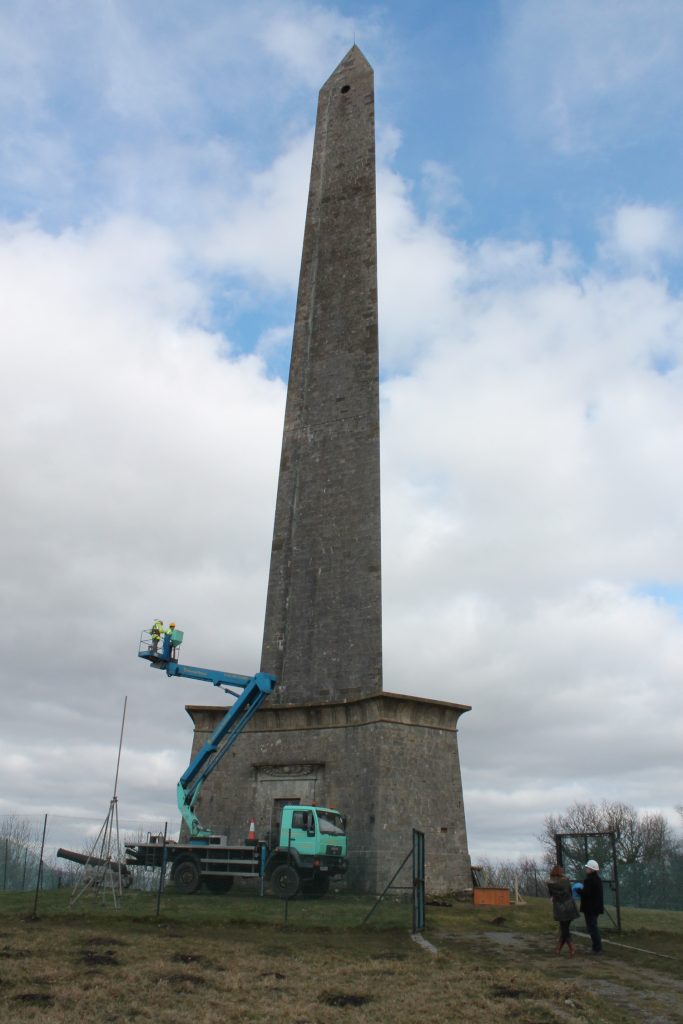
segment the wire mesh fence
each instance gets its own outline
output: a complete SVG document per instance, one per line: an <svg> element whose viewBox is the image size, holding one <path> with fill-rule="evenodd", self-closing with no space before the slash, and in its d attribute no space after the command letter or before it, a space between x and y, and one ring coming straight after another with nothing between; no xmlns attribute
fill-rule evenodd
<svg viewBox="0 0 683 1024"><path fill-rule="evenodd" d="M610 907L631 907L668 910L683 910L683 849L668 848L656 856L642 856L628 860L618 855L618 836L616 832L592 833L558 833L558 856L563 864L567 875L573 879L580 880L585 876L584 864L590 859L596 860L601 866L600 873L603 883L603 892L605 904Z"/></svg>
<svg viewBox="0 0 683 1024"><path fill-rule="evenodd" d="M22 842L5 837L0 843L1 882L2 891L33 891L39 881L39 874L41 889L57 889L63 884L60 872L44 864L41 871L41 864L39 852L30 845Z"/></svg>
<svg viewBox="0 0 683 1024"><path fill-rule="evenodd" d="M39 897L48 905L66 909L82 898L124 909L131 914L144 916L170 912L183 914L182 905L188 899L172 881L173 853L185 845L177 822L117 818L105 857L101 857L103 819L53 814L31 815L0 815L0 895L23 897L26 910L38 908ZM363 924L375 898L372 893L382 892L382 901L372 912L372 925L424 926L424 839L419 850L419 871L414 870L414 838L410 827L397 836L394 852L380 865L370 836L358 835L351 837L348 853L350 862L372 872L372 885L358 888L358 869L352 878L335 876L323 888L302 886L289 898L283 898L263 877L257 862L251 876L220 879L222 886L205 877L192 898L208 916L227 914L229 905L257 920L288 921L306 920L311 916L313 902L326 895L347 897L332 913L349 919L348 924ZM149 846L150 841L159 846L162 855L148 865L131 863L131 850ZM414 876L420 878L419 915L415 916ZM16 899L5 905L17 906Z"/></svg>
<svg viewBox="0 0 683 1024"><path fill-rule="evenodd" d="M645 856L629 861L617 854L614 866L611 840L608 835L565 836L562 841L562 862L568 876L573 881L581 881L586 875L584 866L589 859L596 859L601 866L604 897L607 907L616 909L618 883L618 893L621 907L661 910L683 910L683 844L667 851L661 856ZM524 897L548 897L547 882L550 870L557 858L546 855L537 859L525 858L514 861L482 862L474 871L479 885L505 888Z"/></svg>
<svg viewBox="0 0 683 1024"><path fill-rule="evenodd" d="M53 814L20 816L16 814L0 815L0 891L33 891L39 881L41 890L50 890L70 886L82 871L83 865L62 855L68 853L87 859L94 851L94 847L103 825L103 819ZM125 860L125 845L129 842L142 841L150 831L164 828L164 822L121 819L111 854L113 861ZM149 880L143 871L134 874L136 888L150 888Z"/></svg>

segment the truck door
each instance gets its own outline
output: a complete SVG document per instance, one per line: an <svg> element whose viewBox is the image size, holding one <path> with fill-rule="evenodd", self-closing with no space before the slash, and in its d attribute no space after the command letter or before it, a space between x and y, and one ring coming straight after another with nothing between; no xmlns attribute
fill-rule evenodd
<svg viewBox="0 0 683 1024"><path fill-rule="evenodd" d="M292 812L291 839L291 844L300 854L314 856L317 850L316 819L312 809L303 809ZM283 845L287 842L287 837L283 835Z"/></svg>
<svg viewBox="0 0 683 1024"><path fill-rule="evenodd" d="M282 820L282 811L285 806L298 805L301 799L295 797L287 798L277 798L273 801L273 805L271 815L271 824L269 845L273 848L280 844L280 835ZM286 834L283 838L283 844L286 845L287 841Z"/></svg>

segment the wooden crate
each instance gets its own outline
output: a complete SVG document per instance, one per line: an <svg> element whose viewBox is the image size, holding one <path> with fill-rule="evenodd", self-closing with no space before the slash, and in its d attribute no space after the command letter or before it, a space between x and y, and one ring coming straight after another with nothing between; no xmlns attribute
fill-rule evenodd
<svg viewBox="0 0 683 1024"><path fill-rule="evenodd" d="M510 904L510 893L508 888L480 887L473 888L473 902L475 906L492 905L504 905L506 906Z"/></svg>

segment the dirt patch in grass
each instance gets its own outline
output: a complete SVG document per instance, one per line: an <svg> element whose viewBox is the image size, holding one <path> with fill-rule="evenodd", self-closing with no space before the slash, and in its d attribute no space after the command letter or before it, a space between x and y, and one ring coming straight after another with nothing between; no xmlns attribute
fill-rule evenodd
<svg viewBox="0 0 683 1024"><path fill-rule="evenodd" d="M32 955L30 950L27 949L13 948L9 946L4 946L0 951L0 959L23 959L28 958Z"/></svg>
<svg viewBox="0 0 683 1024"><path fill-rule="evenodd" d="M325 993L320 996L319 1001L326 1006L335 1007L358 1007L363 1006L371 1001L371 997L367 995L348 993Z"/></svg>
<svg viewBox="0 0 683 1024"><path fill-rule="evenodd" d="M206 977L202 975L193 974L182 972L170 972L157 978L155 983L169 985L175 988L195 988L207 985Z"/></svg>
<svg viewBox="0 0 683 1024"><path fill-rule="evenodd" d="M171 962L178 962L186 964L196 963L199 964L206 964L206 958L202 955L194 953L176 952L171 958Z"/></svg>
<svg viewBox="0 0 683 1024"><path fill-rule="evenodd" d="M12 1001L24 1004L37 1005L51 1005L54 1003L54 999L51 995L44 993L27 992L18 994L12 997Z"/></svg>
<svg viewBox="0 0 683 1024"><path fill-rule="evenodd" d="M120 962L111 950L99 953L89 949L84 949L79 956L80 962L90 967L113 966L119 966Z"/></svg>
<svg viewBox="0 0 683 1024"><path fill-rule="evenodd" d="M516 987L509 984L494 986L491 990L491 995L495 998L517 999L522 998L528 998L533 997L534 993L528 989L527 990Z"/></svg>

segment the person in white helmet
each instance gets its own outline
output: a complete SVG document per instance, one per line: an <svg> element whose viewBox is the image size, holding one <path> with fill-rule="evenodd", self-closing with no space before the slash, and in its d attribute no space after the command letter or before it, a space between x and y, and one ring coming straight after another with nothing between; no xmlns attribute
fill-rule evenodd
<svg viewBox="0 0 683 1024"><path fill-rule="evenodd" d="M593 954L602 954L602 940L598 925L598 916L604 912L604 905L602 880L599 875L599 863L591 858L585 865L586 875L581 893L580 910L584 915L587 930L591 937Z"/></svg>

